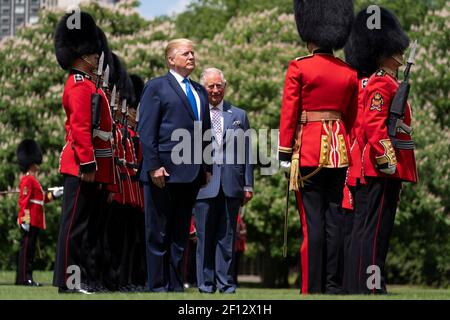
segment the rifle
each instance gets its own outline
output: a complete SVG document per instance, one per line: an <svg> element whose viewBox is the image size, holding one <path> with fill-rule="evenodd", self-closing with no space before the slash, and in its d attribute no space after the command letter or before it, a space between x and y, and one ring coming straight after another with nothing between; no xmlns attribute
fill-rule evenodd
<svg viewBox="0 0 450 320"><path fill-rule="evenodd" d="M128 112L127 103L127 99L123 99L122 102L122 106L121 110L122 116L122 142L124 149L124 154L126 154L127 146L128 131L128 127L127 110Z"/></svg>
<svg viewBox="0 0 450 320"><path fill-rule="evenodd" d="M103 51L99 59L98 65L98 69L96 75L96 93L92 94L91 99L91 124L92 134L96 128L97 129L98 129L100 125L101 103L101 96L98 92L100 87L100 79L103 73L104 58L104 53Z"/></svg>
<svg viewBox="0 0 450 320"><path fill-rule="evenodd" d="M62 187L52 187L47 189L47 192L51 192L53 194L58 194L62 195L64 190L64 187L60 186ZM16 194L20 193L20 190L16 189L12 189L14 190L0 191L0 195L3 195Z"/></svg>
<svg viewBox="0 0 450 320"><path fill-rule="evenodd" d="M0 191L0 195L3 195L16 194L21 192L17 189L14 190Z"/></svg>
<svg viewBox="0 0 450 320"><path fill-rule="evenodd" d="M394 147L402 149L414 149L414 142L412 141L404 142L406 141L397 141L396 136L397 132L403 132L407 134L412 134L412 128L406 125L403 121L406 105L410 90L409 76L411 68L414 63L415 56L417 48L417 39L412 45L410 55L407 61L407 65L404 72L404 80L400 85L394 97L390 107L388 123L388 134Z"/></svg>

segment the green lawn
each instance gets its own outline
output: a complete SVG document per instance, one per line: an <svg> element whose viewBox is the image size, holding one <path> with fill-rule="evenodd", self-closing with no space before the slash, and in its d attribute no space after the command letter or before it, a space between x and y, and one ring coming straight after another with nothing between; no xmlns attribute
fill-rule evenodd
<svg viewBox="0 0 450 320"><path fill-rule="evenodd" d="M255 284L245 285L238 289L236 295L224 295L217 293L213 295L202 295L195 289L189 289L182 293L169 293L165 294L145 293L119 293L87 295L68 294L62 295L57 293L57 289L51 286L52 273L48 272L35 272L34 276L35 280L42 283L42 287L34 288L18 286L13 286L15 273L10 271L0 271L0 300L14 299L15 300L32 300L36 299L49 300L73 300L75 299L86 300L186 300L215 299L220 300L224 299L241 300L328 300L430 300L442 299L450 300L450 290L408 286L389 286L390 295L384 296L340 296L318 295L301 296L298 289L269 289L255 288Z"/></svg>

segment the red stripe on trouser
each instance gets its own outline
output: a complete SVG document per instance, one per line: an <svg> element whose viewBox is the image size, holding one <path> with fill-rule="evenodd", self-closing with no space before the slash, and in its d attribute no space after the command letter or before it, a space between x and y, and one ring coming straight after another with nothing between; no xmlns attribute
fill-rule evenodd
<svg viewBox="0 0 450 320"><path fill-rule="evenodd" d="M374 237L373 245L373 249L372 266L375 266L375 259L377 246L376 245L379 229L382 215L382 211L384 203L385 196L387 183L384 181L383 193L382 196L379 210L378 215L378 219ZM375 286L373 289L373 293L375 294Z"/></svg>
<svg viewBox="0 0 450 320"><path fill-rule="evenodd" d="M306 217L301 194L298 190L295 194L296 194L297 204L301 221L302 227L303 237L303 241L300 250L301 261L302 281L302 289L301 287L302 294L308 294L308 284L309 280L308 265L309 262L308 257L309 252L308 251L308 230L306 221Z"/></svg>
<svg viewBox="0 0 450 320"><path fill-rule="evenodd" d="M69 238L73 222L74 216L76 211L78 198L81 185L79 185L77 191L75 200L74 205L74 207L72 211L72 215L71 220L67 234L66 241L65 263L64 273L64 277L65 283L67 282L67 278L68 256L68 238Z"/></svg>

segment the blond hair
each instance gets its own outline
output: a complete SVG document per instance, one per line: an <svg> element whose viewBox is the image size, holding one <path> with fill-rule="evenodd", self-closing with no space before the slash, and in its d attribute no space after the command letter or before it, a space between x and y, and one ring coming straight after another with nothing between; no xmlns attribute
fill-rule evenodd
<svg viewBox="0 0 450 320"><path fill-rule="evenodd" d="M165 50L165 54L166 64L169 65L169 57L173 55L174 51L176 51L177 48L183 45L194 46L194 42L188 39L184 38L178 38L180 39L175 39L170 41L167 45Z"/></svg>

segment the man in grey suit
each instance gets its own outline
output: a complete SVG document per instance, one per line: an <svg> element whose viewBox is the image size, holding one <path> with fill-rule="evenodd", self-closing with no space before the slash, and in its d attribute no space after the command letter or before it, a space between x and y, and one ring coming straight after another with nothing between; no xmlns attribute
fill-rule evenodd
<svg viewBox="0 0 450 320"><path fill-rule="evenodd" d="M233 106L224 100L226 85L223 72L215 68L209 68L202 73L201 82L208 94L214 151L213 174L209 184L199 191L194 209L197 232L197 280L199 291L203 293L214 293L217 289L223 293L234 293L236 289L236 284L233 279L234 261L234 248L237 217L240 206L245 205L253 196L253 167L250 161L250 137L244 134L250 127L248 119L245 111Z"/></svg>

